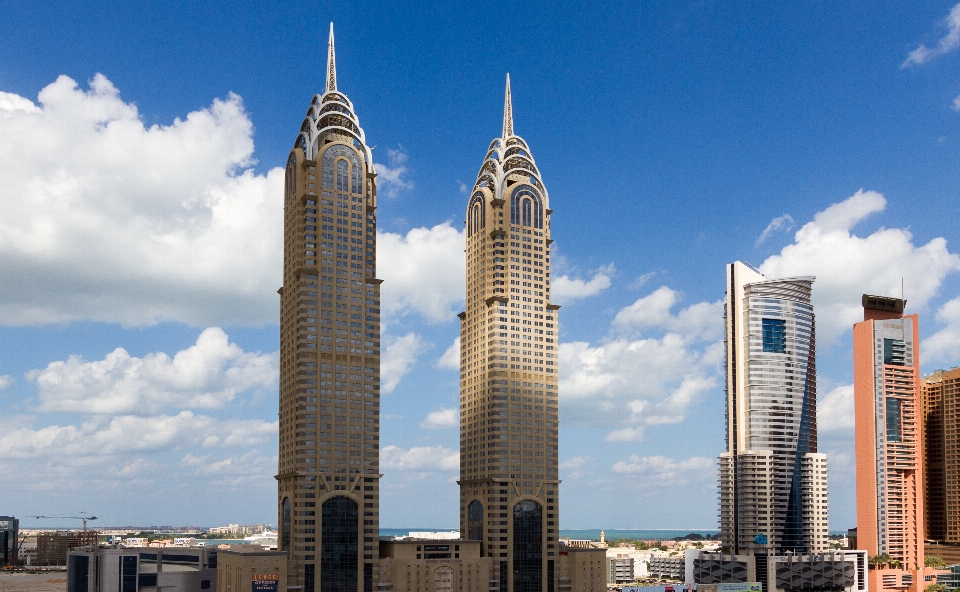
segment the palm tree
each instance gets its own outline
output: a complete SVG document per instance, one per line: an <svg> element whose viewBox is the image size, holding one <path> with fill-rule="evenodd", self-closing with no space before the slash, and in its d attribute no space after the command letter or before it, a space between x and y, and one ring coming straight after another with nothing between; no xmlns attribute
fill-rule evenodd
<svg viewBox="0 0 960 592"><path fill-rule="evenodd" d="M925 556L924 566L938 569L942 569L946 568L946 562L939 557L935 556L929 556Z"/></svg>

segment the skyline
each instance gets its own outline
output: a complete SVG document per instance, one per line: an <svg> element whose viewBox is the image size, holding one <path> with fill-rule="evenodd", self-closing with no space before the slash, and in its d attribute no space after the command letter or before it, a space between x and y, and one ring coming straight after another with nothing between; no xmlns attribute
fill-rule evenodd
<svg viewBox="0 0 960 592"><path fill-rule="evenodd" d="M853 526L852 443L851 327L863 292L898 296L902 276L909 310L922 315L922 372L960 364L960 258L954 251L958 116L950 103L960 92L950 4L934 3L914 12L830 14L861 36L872 23L874 45L842 55L863 71L835 58L815 73L812 61L853 46L818 28L824 15L769 7L740 22L734 9L640 9L619 22L644 22L636 38L592 13L552 61L545 42L577 16L561 10L530 32L522 46L494 59L440 34L446 17L466 22L478 14L437 11L410 40L379 23L367 29L334 7L292 29L321 48L329 16L337 20L339 80L364 122L383 183L378 268L383 271L383 524L456 524L456 355L456 313L463 309L462 207L479 152L499 130L501 77L511 71L516 132L530 142L557 206L554 300L564 305L560 384L560 477L564 482L564 528L640 525L648 507L692 508L701 527L716 524L716 456L723 449L722 330L723 265L739 259L756 261L769 278L815 274L821 443L830 466L831 531ZM86 508L104 518L93 493L126 517L144 510L123 501L121 486L161 503L165 491L186 506L194 490L229 500L186 510L235 522L238 510L269 521L274 505L278 276L282 165L304 104L323 84L323 54L295 84L263 83L264 61L252 60L254 74L236 66L281 28L253 28L250 42L203 77L195 56L212 56L211 41L186 43L165 63L152 50L163 34L124 54L90 47L52 59L88 22L65 9L47 31L34 30L46 8L6 9L0 44L0 110L0 187L5 195L35 195L35 200L0 204L0 365L0 406L11 429L0 436L2 480L27 477L7 513L57 513ZM825 42L795 45L782 62L738 47L766 48L771 21L785 39ZM711 52L681 47L677 27L710 48L725 49L727 79L717 73ZM417 484L426 484L443 520L424 522ZM638 508L598 509L591 499L639 497ZM9 44L33 24L34 56ZM131 34L136 18L117 8L118 39ZM897 264L877 274L876 252L897 252ZM787 72L798 73L792 94L773 95ZM733 23L743 37L727 47L724 26ZM415 16L413 7L386 20L395 27ZM58 196L67 193L73 216L60 216ZM593 197L590 217L576 211L581 196ZM625 78L630 65L662 77ZM602 58L608 45L621 49L619 64ZM39 466L51 477L47 483L24 470ZM428 56L414 70L404 55ZM856 87L872 75L882 88ZM200 17L185 30L211 26ZM50 502L33 510L38 493ZM257 20L252 12L225 18ZM469 75L482 62L484 77Z"/></svg>

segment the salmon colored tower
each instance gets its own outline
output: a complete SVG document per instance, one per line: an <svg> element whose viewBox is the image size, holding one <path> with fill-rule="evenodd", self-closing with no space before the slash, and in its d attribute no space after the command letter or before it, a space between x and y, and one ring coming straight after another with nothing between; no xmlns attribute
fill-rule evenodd
<svg viewBox="0 0 960 592"><path fill-rule="evenodd" d="M870 569L869 590L908 590L919 592L925 588L924 575L922 468L922 425L920 421L920 368L918 316L903 314L905 300L886 297L863 295L864 320L853 327L854 383L856 454L857 530L858 547L873 556L890 556L883 569Z"/></svg>

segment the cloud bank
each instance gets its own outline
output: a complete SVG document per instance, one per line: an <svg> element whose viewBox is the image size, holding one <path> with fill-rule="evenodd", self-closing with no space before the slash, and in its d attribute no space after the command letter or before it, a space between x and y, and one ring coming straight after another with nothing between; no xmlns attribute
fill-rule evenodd
<svg viewBox="0 0 960 592"><path fill-rule="evenodd" d="M143 326L167 320L198 326L276 322L282 243L282 169L273 169L264 175L253 173L253 127L239 96L232 94L167 125L146 125L135 105L124 101L115 85L98 73L84 90L64 75L40 91L37 103L7 92L0 95L0 203L0 323L11 325L39 325L83 319Z"/></svg>

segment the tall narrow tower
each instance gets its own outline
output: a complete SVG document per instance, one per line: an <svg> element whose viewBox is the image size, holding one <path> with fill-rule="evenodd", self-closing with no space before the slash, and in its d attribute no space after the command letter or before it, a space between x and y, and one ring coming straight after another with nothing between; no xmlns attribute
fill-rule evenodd
<svg viewBox="0 0 960 592"><path fill-rule="evenodd" d="M466 208L467 244L466 311L460 314L461 362L460 374L461 446L461 532L470 540L483 540L483 554L496 560L501 591L524 592L555 590L559 524L558 437L558 374L557 305L550 304L550 215L548 196L527 143L514 133L509 75L506 84L502 135L491 143Z"/></svg>
<svg viewBox="0 0 960 592"><path fill-rule="evenodd" d="M757 578L766 582L766 555L788 551L813 552L826 549L828 534L826 455L817 454L815 317L811 300L813 277L766 279L760 272L739 261L727 266L725 316L727 451L719 457L720 528L722 541L734 552L757 555Z"/></svg>
<svg viewBox="0 0 960 592"><path fill-rule="evenodd" d="M901 563L902 573L884 573L882 580L878 570L871 570L869 586L873 589L887 588L887 576L902 588L909 588L915 592L927 587L922 572L924 565L922 430L918 315L903 315L905 300L878 296L863 295L864 320L853 326L854 386L858 547L873 555L887 555Z"/></svg>
<svg viewBox="0 0 960 592"><path fill-rule="evenodd" d="M280 550L289 553L288 583L303 592L360 592L373 590L378 563L379 401L379 283L376 277L376 176L371 155L351 101L337 89L333 31L331 23L324 93L312 99L286 164L283 285L281 289L281 319L278 501Z"/></svg>

